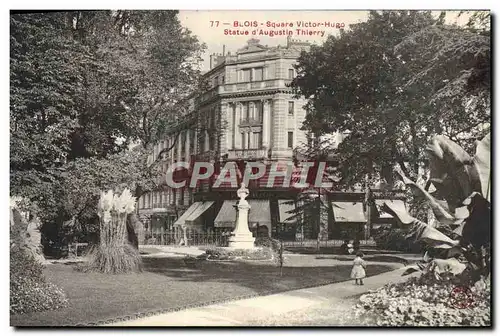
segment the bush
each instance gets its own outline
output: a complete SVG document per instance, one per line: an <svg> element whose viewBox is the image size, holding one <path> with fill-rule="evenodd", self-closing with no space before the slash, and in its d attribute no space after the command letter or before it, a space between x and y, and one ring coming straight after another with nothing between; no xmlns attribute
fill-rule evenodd
<svg viewBox="0 0 500 336"><path fill-rule="evenodd" d="M390 229L383 230L373 235L373 237L376 243L377 247L381 249L398 251L410 253L422 253L422 247L421 243L415 242L413 240L405 238L406 232L401 229L392 228Z"/></svg>
<svg viewBox="0 0 500 336"><path fill-rule="evenodd" d="M403 283L387 285L375 292L363 295L360 299L360 303L356 307L356 315L367 323L383 326L491 326L490 308L491 286L489 281L481 281L470 288L471 294L470 307L459 307L452 299L452 293L457 286L453 281L438 282L430 277L412 278Z"/></svg>
<svg viewBox="0 0 500 336"><path fill-rule="evenodd" d="M10 313L17 314L57 309L67 306L67 300L65 295L61 290L51 283L47 282L43 274L43 265L35 260L32 256L20 249L12 249L10 255Z"/></svg>
<svg viewBox="0 0 500 336"><path fill-rule="evenodd" d="M95 272L113 274L136 272L142 272L143 269L142 260L138 249L129 244L127 244L120 246L97 246L90 250L88 264L78 270L85 272Z"/></svg>
<svg viewBox="0 0 500 336"><path fill-rule="evenodd" d="M270 238L268 237L258 237L257 239L256 237L254 244L258 247L263 247L268 248L274 251L274 252L278 252L280 249L281 243L279 240Z"/></svg>
<svg viewBox="0 0 500 336"><path fill-rule="evenodd" d="M274 258L274 252L269 248L261 248L252 250L244 249L237 249L233 250L221 248L214 248L212 249L207 249L205 253L207 260L233 260L237 259L252 260L270 260Z"/></svg>

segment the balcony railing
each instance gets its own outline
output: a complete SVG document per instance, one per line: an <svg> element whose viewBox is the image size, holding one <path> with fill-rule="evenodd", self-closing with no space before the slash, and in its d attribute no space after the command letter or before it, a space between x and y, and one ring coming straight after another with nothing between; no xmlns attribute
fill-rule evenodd
<svg viewBox="0 0 500 336"><path fill-rule="evenodd" d="M246 119L241 120L240 124L238 125L243 126L258 126L262 125L262 120L258 119L250 118Z"/></svg>
<svg viewBox="0 0 500 336"><path fill-rule="evenodd" d="M248 91L265 89L274 88L283 88L288 87L291 81L287 79L270 79L266 80L251 82L237 83L225 84L223 88L224 92L231 92Z"/></svg>
<svg viewBox="0 0 500 336"><path fill-rule="evenodd" d="M268 79L266 80L256 81L250 82L230 83L218 86L209 90L201 95L197 99L197 104L200 104L204 102L209 100L215 96L219 95L226 92L238 92L260 90L266 89L281 88L285 88L290 86L291 80L289 79Z"/></svg>
<svg viewBox="0 0 500 336"><path fill-rule="evenodd" d="M215 160L216 156L216 152L212 150L211 150L201 153L195 155L195 160L197 161L201 161L208 162L211 160Z"/></svg>
<svg viewBox="0 0 500 336"><path fill-rule="evenodd" d="M243 159L264 159L268 157L268 150L266 149L233 149L228 151L228 160Z"/></svg>

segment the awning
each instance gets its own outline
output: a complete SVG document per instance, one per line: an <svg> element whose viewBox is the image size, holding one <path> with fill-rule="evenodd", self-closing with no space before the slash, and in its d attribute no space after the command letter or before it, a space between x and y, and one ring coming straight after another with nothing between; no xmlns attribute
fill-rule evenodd
<svg viewBox="0 0 500 336"><path fill-rule="evenodd" d="M234 201L233 201L225 200L219 212L214 221L214 227L233 227L236 219L236 212L234 208L234 206L238 202Z"/></svg>
<svg viewBox="0 0 500 336"><path fill-rule="evenodd" d="M248 218L249 222L249 226L253 227L257 225L265 225L270 226L271 221L270 206L269 200L248 200L248 202L251 207ZM214 222L214 227L223 227L234 228L235 226L236 216L237 212L234 206L238 202L234 200L225 200L223 205L216 218Z"/></svg>
<svg viewBox="0 0 500 336"><path fill-rule="evenodd" d="M179 217L173 225L175 226L179 226L184 225L186 220L198 207L202 205L202 202L195 202Z"/></svg>
<svg viewBox="0 0 500 336"><path fill-rule="evenodd" d="M215 203L212 201L207 201L209 202L204 202L200 205L192 212L189 215L185 220L185 223L189 225L193 225L196 220Z"/></svg>
<svg viewBox="0 0 500 336"><path fill-rule="evenodd" d="M382 208L384 203L388 202L391 208L396 208L397 210L401 210L402 212L406 212L406 209L405 204L403 200L394 200L382 199L378 199L374 201L379 215L378 219L379 218L384 219L391 219L394 217L388 213L383 211Z"/></svg>
<svg viewBox="0 0 500 336"><path fill-rule="evenodd" d="M284 222L290 223L295 222L295 219L288 219L294 215L291 211L295 210L295 204L291 204L291 200L278 200L279 212L279 222L282 223L286 223Z"/></svg>
<svg viewBox="0 0 500 336"><path fill-rule="evenodd" d="M333 213L336 222L350 222L363 223L367 221L364 214L363 209L363 202L342 202L336 201L332 203Z"/></svg>

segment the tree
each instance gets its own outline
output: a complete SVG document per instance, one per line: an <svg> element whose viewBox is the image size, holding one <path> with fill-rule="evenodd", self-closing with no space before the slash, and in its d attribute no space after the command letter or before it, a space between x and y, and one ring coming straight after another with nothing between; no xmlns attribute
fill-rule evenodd
<svg viewBox="0 0 500 336"><path fill-rule="evenodd" d="M70 147L69 135L76 129L78 123L77 119L78 113L77 99L81 89L77 68L85 52L70 38L64 33L63 16L59 14L48 15L30 14L22 15L11 15L10 52L10 94L11 98L10 115L10 159L11 189L14 194L22 194L31 199L36 198L37 189L45 189L46 185L53 182L56 169L65 163Z"/></svg>
<svg viewBox="0 0 500 336"><path fill-rule="evenodd" d="M165 129L181 120L188 110L188 98L198 86L200 72L196 65L204 48L191 33L180 25L176 11L95 11L56 13L16 14L11 16L11 175L14 193L22 193L24 189L52 179L57 172L49 170L79 157L102 157L122 151L132 142L140 142L144 147L148 147L159 139ZM39 178L39 173L46 174Z"/></svg>
<svg viewBox="0 0 500 336"><path fill-rule="evenodd" d="M296 207L290 212L290 216L287 221L298 223L297 228L310 227L317 233L317 248L319 251L320 241L328 235L329 214L328 193L328 189L320 186L314 186L317 178L320 163L325 164L321 181L330 183L335 180L335 167L326 165L326 161L331 161L332 157L328 154L333 144L327 139L325 140L318 136L309 135L307 144L300 146L295 149L295 157L296 161L314 162L314 166L310 167L307 176L305 176L305 181L310 187L303 188L298 194L296 199L289 202ZM298 183L303 176L292 176L292 183Z"/></svg>
<svg viewBox="0 0 500 336"><path fill-rule="evenodd" d="M291 82L298 95L308 98L305 128L319 135L339 131L348 134L337 150L341 175L340 185L349 186L364 180L366 175L380 174L391 185L394 179L393 168L397 162L408 176L417 177L420 163L426 161L423 149L433 135L440 134L463 138L471 144L476 134L484 134L483 128L489 121L489 92L486 62L489 58L489 33L480 34L466 27L449 26L444 24L444 14L435 19L430 12L406 11L371 11L367 21L350 26L350 30L340 32L339 37L331 36L322 46L314 47L300 57L297 67L297 77Z"/></svg>
<svg viewBox="0 0 500 336"><path fill-rule="evenodd" d="M189 97L198 87L201 72L195 65L200 62L204 47L190 31L182 27L177 17L178 11L133 11L119 10L106 12L73 12L72 17L77 38L93 50L93 56L105 66L90 68L87 75L89 94L87 113L93 118L97 116L104 118L98 125L106 124L107 119L113 125L112 131L116 131L116 123L123 123L118 129L124 131L121 135L128 141L139 141L145 147L155 143L171 125L181 120L189 110ZM111 107L105 104L93 105L99 99L111 103ZM109 108L113 108L113 113L109 113Z"/></svg>
<svg viewBox="0 0 500 336"><path fill-rule="evenodd" d="M47 238L59 244L64 245L75 238L79 240L95 240L99 231L99 222L96 210L99 198L102 190L112 190L127 188L131 190L150 190L156 187L160 174L157 166L147 164L148 151L139 146L126 152L111 155L106 158L80 158L70 162L64 166L60 180L52 185L52 197L59 197L53 208L46 208L44 212L45 216L44 234Z"/></svg>
<svg viewBox="0 0 500 336"><path fill-rule="evenodd" d="M96 223L95 207L98 188L113 188L122 184L128 185L136 198L157 184L157 165L148 166L146 152L173 124L177 133L185 126L191 95L198 86L200 73L197 64L204 46L187 30L180 25L176 11L117 11L86 11L16 14L11 17L11 193L26 197L37 204L49 238L57 238L83 225L83 233L92 233ZM131 143L141 143L142 150L127 151Z"/></svg>

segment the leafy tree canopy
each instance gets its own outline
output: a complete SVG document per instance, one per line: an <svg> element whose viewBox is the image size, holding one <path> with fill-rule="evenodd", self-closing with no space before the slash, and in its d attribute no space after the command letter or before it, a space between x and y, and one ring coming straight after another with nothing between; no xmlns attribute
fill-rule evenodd
<svg viewBox="0 0 500 336"><path fill-rule="evenodd" d="M434 17L430 11L371 11L367 21L349 26L349 30L341 31L339 36L330 36L322 46L313 47L299 58L296 77L292 84L299 96L305 96L308 100L306 107L308 113L304 127L317 135L339 131L348 134L337 149L343 185L351 185L378 171L388 182L392 182L394 164L399 163L409 176L417 176L420 163L425 161L423 150L431 137L436 134L443 134L460 143L464 148L472 150L474 141L483 135L490 122L490 41L489 30L445 24L445 14Z"/></svg>
<svg viewBox="0 0 500 336"><path fill-rule="evenodd" d="M200 72L196 65L204 48L192 34L181 26L176 11L119 11L87 11L15 14L11 15L11 177L13 193L20 194L24 188L53 180L54 169L64 165L67 161L82 157L102 157L122 151L132 142L139 142L146 147L158 140L167 125L181 118L188 110L188 97L197 88Z"/></svg>
<svg viewBox="0 0 500 336"><path fill-rule="evenodd" d="M190 31L182 27L175 11L144 11L115 10L111 11L82 11L14 14L10 16L11 107L10 112L11 194L26 197L37 205L47 233L53 238L60 233L64 222L71 218L84 225L91 224L100 190L126 185L134 191L136 197L156 185L158 174L156 167L148 165L146 151L163 135L165 130L182 120L189 111L189 99L200 84L200 71L197 65L204 47ZM140 143L139 149L129 150L132 143Z"/></svg>

